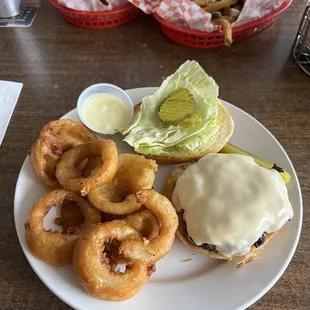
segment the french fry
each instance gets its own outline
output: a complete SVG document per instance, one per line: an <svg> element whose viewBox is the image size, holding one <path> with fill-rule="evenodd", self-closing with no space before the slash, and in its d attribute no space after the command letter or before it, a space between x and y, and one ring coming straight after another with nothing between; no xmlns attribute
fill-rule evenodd
<svg viewBox="0 0 310 310"><path fill-rule="evenodd" d="M241 11L234 8L231 8L230 11L230 15L234 17L238 18L239 14L240 16Z"/></svg>
<svg viewBox="0 0 310 310"><path fill-rule="evenodd" d="M220 10L226 8L224 7L229 7L237 2L237 0L223 0L213 3L211 3L204 7L203 8L206 12L213 13Z"/></svg>
<svg viewBox="0 0 310 310"><path fill-rule="evenodd" d="M236 17L230 16L222 16L222 19L224 19L230 22L231 23L233 23L236 19Z"/></svg>
<svg viewBox="0 0 310 310"><path fill-rule="evenodd" d="M241 11L243 6L240 2L239 0L239 2L231 6L232 9L237 9L235 10Z"/></svg>
<svg viewBox="0 0 310 310"><path fill-rule="evenodd" d="M192 2L193 2L202 8L210 4L215 3L215 0L192 0Z"/></svg>
<svg viewBox="0 0 310 310"><path fill-rule="evenodd" d="M223 14L224 16L228 16L228 18L231 14L230 13L230 7L228 6L223 9L224 13Z"/></svg>
<svg viewBox="0 0 310 310"><path fill-rule="evenodd" d="M212 18L216 19L221 18L222 18L222 15L220 11L215 11L217 12L212 13Z"/></svg>
<svg viewBox="0 0 310 310"><path fill-rule="evenodd" d="M231 46L232 42L233 42L232 37L232 31L231 24L228 20L221 18L217 19L212 19L212 21L214 24L222 26L224 35L224 45L228 47Z"/></svg>
<svg viewBox="0 0 310 310"><path fill-rule="evenodd" d="M205 2L207 1L203 0L192 0L192 2L201 7L205 6L206 5Z"/></svg>
<svg viewBox="0 0 310 310"><path fill-rule="evenodd" d="M231 24L236 21L241 12L243 6L244 0L190 0L199 6L205 11L212 14L212 18L211 20L213 24L221 26L224 34L224 45L229 47L233 43L232 36L232 28Z"/></svg>

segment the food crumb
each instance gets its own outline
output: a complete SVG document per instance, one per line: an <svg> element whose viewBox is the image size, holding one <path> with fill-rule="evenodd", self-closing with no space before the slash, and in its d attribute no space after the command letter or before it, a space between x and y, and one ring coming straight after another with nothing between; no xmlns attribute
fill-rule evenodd
<svg viewBox="0 0 310 310"><path fill-rule="evenodd" d="M159 68L162 69L164 68L163 65L160 65Z"/></svg>
<svg viewBox="0 0 310 310"><path fill-rule="evenodd" d="M166 77L162 76L161 79L164 80L165 80Z"/></svg>
<svg viewBox="0 0 310 310"><path fill-rule="evenodd" d="M182 260L182 262L191 262L192 260L193 259L190 258Z"/></svg>

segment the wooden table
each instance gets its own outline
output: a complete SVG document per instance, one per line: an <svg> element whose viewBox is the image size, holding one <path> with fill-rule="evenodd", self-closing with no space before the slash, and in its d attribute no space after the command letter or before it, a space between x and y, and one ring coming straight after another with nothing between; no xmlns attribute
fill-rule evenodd
<svg viewBox="0 0 310 310"><path fill-rule="evenodd" d="M293 62L289 55L290 50L304 6L306 1L294 1L292 5L269 29L246 40L235 44L229 49L225 48L211 51L190 49L176 45L163 36L158 25L152 17L145 16L118 28L105 31L93 31L76 28L64 21L60 13L45 1L32 27L27 29L15 28L0 28L0 79L24 82L24 87L0 151L0 199L1 203L0 222L0 310L19 309L70 309L47 289L35 274L24 257L16 235L13 217L13 200L16 180L27 151L36 138L42 126L50 120L58 118L75 107L78 95L86 86L98 82L108 82L116 84L123 88L130 88L157 85L187 59L196 59L213 76L220 86L220 97L234 104L248 112L264 124L277 138L286 150L295 165L302 187L304 203L304 223L299 245L293 259L285 273L276 285L250 309L286 309L310 309L309 261L310 241L310 213L309 209L310 193L309 171L310 135L310 79Z"/></svg>

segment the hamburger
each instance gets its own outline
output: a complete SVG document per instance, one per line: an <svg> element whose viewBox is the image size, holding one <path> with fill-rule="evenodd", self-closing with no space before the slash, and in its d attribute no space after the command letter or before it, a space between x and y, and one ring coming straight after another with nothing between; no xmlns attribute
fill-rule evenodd
<svg viewBox="0 0 310 310"><path fill-rule="evenodd" d="M257 258L259 254L274 234L283 227L283 225L293 217L293 210L289 200L286 186L283 179L278 171L274 169L267 169L255 163L254 159L248 156L237 154L208 154L195 163L180 166L173 171L166 184L164 193L172 202L178 213L179 219L179 226L177 234L180 239L187 247L196 252L213 258L231 261L235 258L237 259L237 267L241 267Z"/></svg>

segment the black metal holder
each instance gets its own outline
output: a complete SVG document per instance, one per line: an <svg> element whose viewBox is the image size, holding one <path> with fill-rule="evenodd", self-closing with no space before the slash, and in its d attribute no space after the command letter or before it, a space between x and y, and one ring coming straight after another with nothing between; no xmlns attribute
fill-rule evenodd
<svg viewBox="0 0 310 310"><path fill-rule="evenodd" d="M310 2L309 0L307 5L300 24L292 49L292 54L295 60L298 65L306 74L310 76Z"/></svg>

